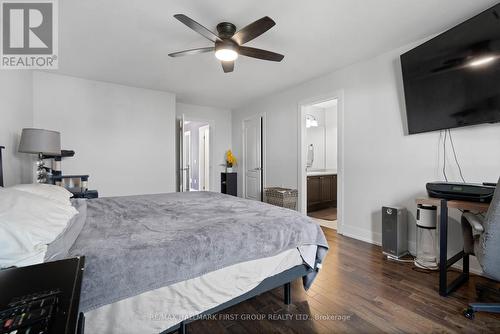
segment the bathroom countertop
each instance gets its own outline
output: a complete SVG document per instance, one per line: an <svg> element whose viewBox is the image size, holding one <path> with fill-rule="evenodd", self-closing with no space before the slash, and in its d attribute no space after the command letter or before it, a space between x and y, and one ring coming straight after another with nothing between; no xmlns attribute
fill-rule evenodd
<svg viewBox="0 0 500 334"><path fill-rule="evenodd" d="M315 169L307 171L307 176L316 176L331 175L335 175L337 174L337 170L333 169Z"/></svg>

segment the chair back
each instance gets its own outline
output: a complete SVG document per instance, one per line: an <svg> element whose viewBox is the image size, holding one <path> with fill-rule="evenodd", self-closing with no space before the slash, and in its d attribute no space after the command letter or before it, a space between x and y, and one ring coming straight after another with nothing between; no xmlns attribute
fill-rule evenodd
<svg viewBox="0 0 500 334"><path fill-rule="evenodd" d="M478 257L478 259L485 273L495 279L500 281L500 178L495 192L495 193L484 221L484 233L480 236L479 245L482 251L482 256Z"/></svg>

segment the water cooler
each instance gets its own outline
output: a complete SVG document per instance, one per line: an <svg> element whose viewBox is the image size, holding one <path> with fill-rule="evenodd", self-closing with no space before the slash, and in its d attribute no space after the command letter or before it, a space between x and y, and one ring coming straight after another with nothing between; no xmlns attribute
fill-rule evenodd
<svg viewBox="0 0 500 334"><path fill-rule="evenodd" d="M437 206L432 206L418 205L417 211L416 228L416 254L414 263L417 267L425 269L434 270L438 270L437 253L438 242L437 227Z"/></svg>

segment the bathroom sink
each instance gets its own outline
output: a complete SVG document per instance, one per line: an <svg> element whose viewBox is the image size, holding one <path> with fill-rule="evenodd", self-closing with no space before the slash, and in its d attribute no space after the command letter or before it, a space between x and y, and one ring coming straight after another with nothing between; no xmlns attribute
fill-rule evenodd
<svg viewBox="0 0 500 334"><path fill-rule="evenodd" d="M311 176L328 175L335 175L337 174L337 170L335 169L308 169L307 172L307 176Z"/></svg>

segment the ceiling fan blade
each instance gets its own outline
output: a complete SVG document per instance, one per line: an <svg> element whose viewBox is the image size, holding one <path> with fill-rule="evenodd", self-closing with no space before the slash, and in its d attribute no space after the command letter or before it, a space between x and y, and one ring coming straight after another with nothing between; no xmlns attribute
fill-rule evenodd
<svg viewBox="0 0 500 334"><path fill-rule="evenodd" d="M215 47L205 47L203 48L199 48L186 50L172 53L169 54L170 57L177 57L184 56L193 55L215 51Z"/></svg>
<svg viewBox="0 0 500 334"><path fill-rule="evenodd" d="M183 14L177 14L173 16L181 22L193 30L197 32L206 38L213 42L220 41L222 40L217 36L217 35L200 24L187 16Z"/></svg>
<svg viewBox="0 0 500 334"><path fill-rule="evenodd" d="M239 49L239 54L246 56L264 60L280 62L284 57L284 55L269 51L250 47L241 46Z"/></svg>
<svg viewBox="0 0 500 334"><path fill-rule="evenodd" d="M276 24L270 17L266 16L246 26L236 33L232 38L235 41L240 45L242 45L254 39L270 29Z"/></svg>
<svg viewBox="0 0 500 334"><path fill-rule="evenodd" d="M221 61L221 63L225 74L226 73L233 72L234 68L234 61Z"/></svg>

